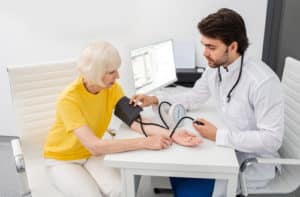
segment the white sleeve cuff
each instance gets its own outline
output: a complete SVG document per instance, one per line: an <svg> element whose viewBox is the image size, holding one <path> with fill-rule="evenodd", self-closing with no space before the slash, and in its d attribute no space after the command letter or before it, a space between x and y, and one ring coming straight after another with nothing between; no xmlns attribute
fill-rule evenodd
<svg viewBox="0 0 300 197"><path fill-rule="evenodd" d="M216 135L216 145L223 146L225 146L232 147L230 143L229 144L228 135L228 130L222 129L218 129Z"/></svg>

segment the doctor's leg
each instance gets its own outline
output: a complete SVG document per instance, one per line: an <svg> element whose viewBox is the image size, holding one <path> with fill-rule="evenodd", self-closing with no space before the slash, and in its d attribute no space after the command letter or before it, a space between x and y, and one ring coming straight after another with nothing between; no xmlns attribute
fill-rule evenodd
<svg viewBox="0 0 300 197"><path fill-rule="evenodd" d="M188 178L182 178L170 177L170 180L173 192L175 197L193 197L197 196L206 197L211 197L214 189L214 185L215 181L214 179L208 179Z"/></svg>

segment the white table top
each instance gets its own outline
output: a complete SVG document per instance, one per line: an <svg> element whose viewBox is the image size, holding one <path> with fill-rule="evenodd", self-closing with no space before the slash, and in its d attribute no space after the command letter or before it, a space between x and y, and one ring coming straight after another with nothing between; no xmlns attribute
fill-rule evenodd
<svg viewBox="0 0 300 197"><path fill-rule="evenodd" d="M197 171L221 173L238 173L238 169L239 167L234 150L230 148L216 146L214 142L203 138L203 143L196 147L185 147L174 144L169 148L167 149L157 151L147 150L142 150L120 153L113 154L105 156L105 163L112 167L122 168L143 169L160 170L183 171ZM200 107L200 112L190 112L187 114L193 117L202 117L214 123L219 128L225 127L221 120L217 115L216 111L211 102ZM131 130L123 124L117 132L116 138L127 138L140 137L141 135ZM190 120L186 120L184 126L191 131L196 132L192 127Z"/></svg>

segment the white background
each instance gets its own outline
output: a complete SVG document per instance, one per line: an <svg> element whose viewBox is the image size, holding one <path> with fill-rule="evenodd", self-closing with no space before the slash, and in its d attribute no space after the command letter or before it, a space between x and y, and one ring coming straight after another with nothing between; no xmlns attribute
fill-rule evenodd
<svg viewBox="0 0 300 197"><path fill-rule="evenodd" d="M0 135L19 135L14 126L13 116L9 92L9 87L5 69L7 65L28 64L52 61L56 61L73 58L78 56L82 48L92 41L97 40L107 40L116 46L120 52L122 58L121 75L120 82L128 96L133 93L133 79L129 63L129 50L162 40L173 39L175 43L194 43L196 48L196 63L204 66L206 62L203 58L199 41L200 37L197 28L197 23L204 17L222 7L232 8L239 12L245 19L250 42L249 52L254 56L261 58L263 45L264 29L266 14L267 0L253 0L249 1L231 0L111 0L80 0L76 1L66 0L32 0L20 1L12 0L8 1L0 0L0 7L0 88L1 92L0 107Z"/></svg>

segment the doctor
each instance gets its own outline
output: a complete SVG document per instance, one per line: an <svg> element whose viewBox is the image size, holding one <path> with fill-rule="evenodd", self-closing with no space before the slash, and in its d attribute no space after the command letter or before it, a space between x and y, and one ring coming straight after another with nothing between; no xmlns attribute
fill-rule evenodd
<svg viewBox="0 0 300 197"><path fill-rule="evenodd" d="M197 103L205 103L209 98L213 98L219 113L227 126L228 130L219 129L213 124L202 118L197 119L205 124L203 126L194 124L194 128L203 136L213 141L220 146L225 146L234 148L239 162L242 163L245 159L253 157L261 157L272 158L279 157L278 150L282 144L283 132L283 115L284 115L282 90L280 86L280 81L274 72L263 62L249 57L245 50L249 47L245 24L241 16L236 12L229 9L223 8L214 13L209 15L198 23L198 28L201 34L201 42L204 47L203 55L207 60L209 66L191 90L179 95L174 95L168 98L158 98L154 96L136 95L131 99L136 101L141 102L143 106L157 105L162 99L172 102L180 102L188 109ZM221 196L225 195L225 184L221 181L216 181L209 179L171 178L171 183L176 197L177 196ZM247 187L252 188L263 187L275 177L277 167L273 165L252 165L246 170Z"/></svg>

